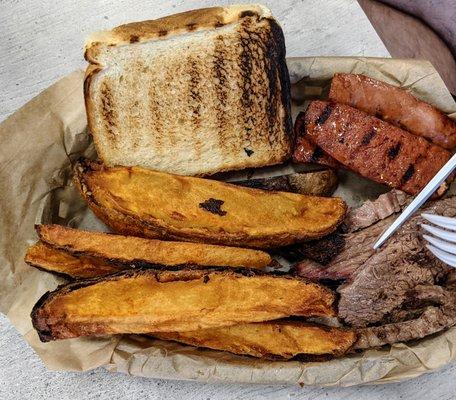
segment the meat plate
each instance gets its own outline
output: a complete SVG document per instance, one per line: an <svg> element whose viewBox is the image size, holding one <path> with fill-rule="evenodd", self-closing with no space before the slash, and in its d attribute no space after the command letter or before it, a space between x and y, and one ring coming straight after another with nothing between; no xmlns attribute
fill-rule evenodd
<svg viewBox="0 0 456 400"><path fill-rule="evenodd" d="M7 282L3 283L1 308L51 370L86 370L102 366L113 372L122 372L142 377L211 381L330 386L341 386L393 382L411 378L436 369L456 359L456 327L418 341L396 344L376 350L360 351L345 357L323 362L286 362L259 360L210 350L203 350L141 336L127 335L92 339L83 338L45 344L40 342L31 325L29 315L32 305L44 291L54 288L59 279L38 271L30 271L22 261L25 246L34 240L33 220L38 223L59 223L87 229L106 230L104 226L94 218L71 185L71 162L82 155L94 157L94 150L87 132L82 92L83 73L78 71L65 78L30 102L0 126L0 131L4 130L18 142L26 142L27 135L35 134L44 137L39 149L24 149L23 153L47 150L48 157L38 159L24 157L9 165L12 185L19 181L31 189L26 193L17 192L16 202L8 202L10 209L1 212L9 218L9 226L22 226L19 234L14 237L14 243L24 243L11 250L6 244L13 234L6 231L2 241L1 254L7 261L1 267ZM293 58L287 60L292 86L293 116L305 108L309 100L326 98L329 80L335 72L360 73L410 89L417 96L456 118L456 104L432 65L425 61L350 57L319 57L315 58ZM348 172L342 172L339 176L340 183L335 195L343 198L352 208L385 192L387 188ZM229 174L221 177L230 180L274 176L310 168L287 165ZM26 211L17 214L18 203ZM19 163L25 167L19 171L14 170ZM456 192L454 184L450 192ZM10 144L4 143L5 151Z"/></svg>

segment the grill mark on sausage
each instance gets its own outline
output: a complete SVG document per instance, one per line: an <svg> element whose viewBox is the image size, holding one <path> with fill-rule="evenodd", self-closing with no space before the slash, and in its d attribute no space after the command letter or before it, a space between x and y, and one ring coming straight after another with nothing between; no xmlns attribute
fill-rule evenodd
<svg viewBox="0 0 456 400"><path fill-rule="evenodd" d="M329 103L330 104L327 104L320 115L316 120L315 123L318 125L323 125L330 116L332 112L333 108L333 104Z"/></svg>
<svg viewBox="0 0 456 400"><path fill-rule="evenodd" d="M135 43L139 42L139 36L137 35L131 35L130 38L130 43Z"/></svg>
<svg viewBox="0 0 456 400"><path fill-rule="evenodd" d="M117 142L117 137L114 131L117 123L116 120L116 116L114 111L114 104L113 95L111 91L107 82L103 81L100 88L101 96L101 112L103 116L102 120L104 121L104 127L108 134L108 139L114 143Z"/></svg>
<svg viewBox="0 0 456 400"><path fill-rule="evenodd" d="M370 130L363 136L361 143L361 145L365 146L369 144L375 136L376 136L377 132L376 128L373 125Z"/></svg>
<svg viewBox="0 0 456 400"><path fill-rule="evenodd" d="M388 153L387 153L390 160L394 160L398 155L400 151L402 144L401 142L398 142L395 146L391 147L388 151Z"/></svg>
<svg viewBox="0 0 456 400"><path fill-rule="evenodd" d="M310 162L318 162L318 161L324 154L323 150L318 146L316 146L310 158Z"/></svg>
<svg viewBox="0 0 456 400"><path fill-rule="evenodd" d="M168 32L167 30L161 30L158 32L158 36L161 37L165 36L169 33Z"/></svg>
<svg viewBox="0 0 456 400"><path fill-rule="evenodd" d="M307 125L304 111L300 111L296 118L294 128L295 134L297 138L305 136L307 133Z"/></svg>
<svg viewBox="0 0 456 400"><path fill-rule="evenodd" d="M413 164L410 164L403 176L402 175L401 181L401 185L405 185L413 176L415 172L415 168Z"/></svg>

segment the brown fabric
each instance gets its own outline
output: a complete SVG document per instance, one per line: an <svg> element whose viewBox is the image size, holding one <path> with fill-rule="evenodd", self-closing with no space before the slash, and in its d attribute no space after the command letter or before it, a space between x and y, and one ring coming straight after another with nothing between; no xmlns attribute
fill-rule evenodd
<svg viewBox="0 0 456 400"><path fill-rule="evenodd" d="M418 1L402 0L380 0L381 2L391 6L416 17L422 20L438 33L438 34L446 43L450 49L454 57L456 57L456 0L422 0Z"/></svg>

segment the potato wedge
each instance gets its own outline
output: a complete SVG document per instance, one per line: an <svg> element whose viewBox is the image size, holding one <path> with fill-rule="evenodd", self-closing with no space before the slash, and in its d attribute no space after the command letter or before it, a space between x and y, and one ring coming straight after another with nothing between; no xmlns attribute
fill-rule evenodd
<svg viewBox="0 0 456 400"><path fill-rule="evenodd" d="M42 341L46 341L84 336L124 333L138 333L188 331L213 327L232 325L245 322L258 322L292 316L334 316L334 293L325 287L292 276L276 275L250 271L202 270L159 271L147 269L143 270L128 270L107 277L71 283L43 295L31 312L32 322Z"/></svg>
<svg viewBox="0 0 456 400"><path fill-rule="evenodd" d="M115 231L125 234L219 244L264 248L280 246L321 237L333 232L343 219L346 211L346 205L341 199L308 196L291 193L266 191L241 187L213 180L180 176L133 167L120 167L108 168L90 161L78 163L75 169L75 183L90 206L97 216Z"/></svg>
<svg viewBox="0 0 456 400"><path fill-rule="evenodd" d="M260 178L237 181L230 182L238 185L258 189L274 191L280 191L296 193L307 195L322 196L329 196L336 190L338 183L338 179L336 174L333 170L329 170L303 172L277 176L268 178Z"/></svg>
<svg viewBox="0 0 456 400"><path fill-rule="evenodd" d="M37 225L36 230L40 240L55 248L63 250L76 256L87 256L94 257L108 264L116 264L120 267L143 266L165 269L170 266L179 267L193 266L198 267L238 267L262 269L272 263L271 257L264 251L196 243L165 241L97 232L84 231L58 225Z"/></svg>
<svg viewBox="0 0 456 400"><path fill-rule="evenodd" d="M39 242L29 247L24 259L26 263L36 268L70 279L81 279L97 277L108 275L119 271L125 268L125 266L110 264L105 260L99 258L88 256L80 256L76 257L64 251L52 247L42 242Z"/></svg>
<svg viewBox="0 0 456 400"><path fill-rule="evenodd" d="M217 350L227 351L236 354L271 359L289 359L305 355L327 355L339 356L346 353L357 339L354 331L350 330L294 321L271 321L269 322L250 323L185 332L167 332L151 333L154 337L164 340L171 340L190 345Z"/></svg>

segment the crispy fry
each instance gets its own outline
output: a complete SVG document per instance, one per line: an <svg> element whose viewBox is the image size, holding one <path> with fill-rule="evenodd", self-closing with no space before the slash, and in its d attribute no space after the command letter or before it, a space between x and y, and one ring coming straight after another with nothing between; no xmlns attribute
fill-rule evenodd
<svg viewBox="0 0 456 400"><path fill-rule="evenodd" d="M275 247L325 236L335 230L343 219L346 209L345 203L340 198L322 198L282 192L272 192L241 187L217 181L192 177L185 177L133 167L120 167L108 168L94 162L87 161L77 164L75 171L75 183L96 215L109 226L120 233L140 236L262 248Z"/></svg>
<svg viewBox="0 0 456 400"><path fill-rule="evenodd" d="M46 341L84 336L123 333L140 333L186 331L251 322L267 321L290 316L334 316L334 294L327 288L292 276L274 275L250 271L201 270L160 271L148 270L129 270L107 277L71 283L46 294L35 305L31 314L33 325L38 332L42 341Z"/></svg>
<svg viewBox="0 0 456 400"><path fill-rule="evenodd" d="M230 352L236 354L271 359L289 359L305 355L321 355L326 354L337 356L344 354L351 348L356 339L355 331L294 321L272 321L266 322L241 324L225 327L219 327L187 332L166 332L152 333L154 337L165 340L171 340L195 346Z"/></svg>
<svg viewBox="0 0 456 400"><path fill-rule="evenodd" d="M99 258L87 256L80 256L76 257L62 250L56 249L42 242L39 242L29 247L24 260L28 264L39 269L53 273L70 279L79 278L90 278L103 276L117 272L125 268L120 265L111 264Z"/></svg>
<svg viewBox="0 0 456 400"><path fill-rule="evenodd" d="M76 256L85 256L96 257L101 262L118 265L117 270L127 267L136 266L154 267L164 269L168 266L179 267L191 266L200 267L223 267L221 266L252 268L261 269L271 264L272 260L268 253L258 250L246 249L197 243L164 241L96 232L84 231L58 225L38 225L36 229L39 237L42 241L53 247L67 252Z"/></svg>

